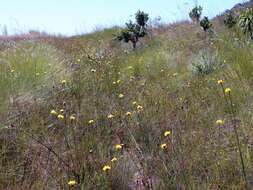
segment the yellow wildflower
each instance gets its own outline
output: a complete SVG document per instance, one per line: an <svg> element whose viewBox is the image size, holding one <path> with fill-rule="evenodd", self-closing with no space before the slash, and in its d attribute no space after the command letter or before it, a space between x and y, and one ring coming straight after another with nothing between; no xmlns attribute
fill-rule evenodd
<svg viewBox="0 0 253 190"><path fill-rule="evenodd" d="M115 118L114 117L114 115L110 114L106 117L109 119Z"/></svg>
<svg viewBox="0 0 253 190"><path fill-rule="evenodd" d="M117 161L117 158L115 157L114 156L111 160L111 162L113 162Z"/></svg>
<svg viewBox="0 0 253 190"><path fill-rule="evenodd" d="M160 145L161 150L162 149L166 149L167 148L167 144L165 143L164 143Z"/></svg>
<svg viewBox="0 0 253 190"><path fill-rule="evenodd" d="M118 150L122 149L122 145L120 144L116 144L115 147L116 150Z"/></svg>
<svg viewBox="0 0 253 190"><path fill-rule="evenodd" d="M113 84L115 85L116 83L114 80Z"/></svg>
<svg viewBox="0 0 253 190"><path fill-rule="evenodd" d="M41 74L37 72L36 75L37 76L39 76Z"/></svg>
<svg viewBox="0 0 253 190"><path fill-rule="evenodd" d="M60 114L56 117L60 120L63 120L64 119L64 115Z"/></svg>
<svg viewBox="0 0 253 190"><path fill-rule="evenodd" d="M63 84L66 84L66 80L62 80L61 83L61 84L65 85Z"/></svg>
<svg viewBox="0 0 253 190"><path fill-rule="evenodd" d="M165 130L164 135L166 138L167 136L171 135L171 131L166 131Z"/></svg>
<svg viewBox="0 0 253 190"><path fill-rule="evenodd" d="M117 97L122 98L125 96L123 94L118 94L120 95Z"/></svg>
<svg viewBox="0 0 253 190"><path fill-rule="evenodd" d="M175 78L178 74L179 73L174 73L173 75Z"/></svg>
<svg viewBox="0 0 253 190"><path fill-rule="evenodd" d="M92 120L89 120L88 123L90 124L92 124L96 121Z"/></svg>
<svg viewBox="0 0 253 190"><path fill-rule="evenodd" d="M134 105L136 105L138 103L135 101L131 103Z"/></svg>
<svg viewBox="0 0 253 190"><path fill-rule="evenodd" d="M61 109L60 112L63 113L64 111L64 109Z"/></svg>
<svg viewBox="0 0 253 190"><path fill-rule="evenodd" d="M78 59L77 58L77 62L80 62L82 60Z"/></svg>
<svg viewBox="0 0 253 190"><path fill-rule="evenodd" d="M94 73L97 71L95 69L91 69L91 72Z"/></svg>
<svg viewBox="0 0 253 190"><path fill-rule="evenodd" d="M14 73L16 71L13 69L12 68L11 73Z"/></svg>
<svg viewBox="0 0 253 190"><path fill-rule="evenodd" d="M140 105L138 105L137 108L138 111L142 111L143 109L144 108Z"/></svg>
<svg viewBox="0 0 253 190"><path fill-rule="evenodd" d="M72 121L76 120L76 118L73 114L72 116L71 114L70 119Z"/></svg>
<svg viewBox="0 0 253 190"><path fill-rule="evenodd" d="M132 114L132 113L128 111L128 113L127 111L125 115L127 116L131 116Z"/></svg>
<svg viewBox="0 0 253 190"><path fill-rule="evenodd" d="M106 166L103 166L102 170L105 172L109 171L110 169L111 171L111 167L108 165L104 165Z"/></svg>
<svg viewBox="0 0 253 190"><path fill-rule="evenodd" d="M224 82L223 80L218 80L217 83L221 85L225 83Z"/></svg>
<svg viewBox="0 0 253 190"><path fill-rule="evenodd" d="M118 85L119 84L121 83L121 80L118 80L116 81Z"/></svg>
<svg viewBox="0 0 253 190"><path fill-rule="evenodd" d="M51 110L50 114L55 115L59 114L54 110Z"/></svg>
<svg viewBox="0 0 253 190"><path fill-rule="evenodd" d="M224 123L224 121L220 119L216 121L216 124L219 125L223 125Z"/></svg>
<svg viewBox="0 0 253 190"><path fill-rule="evenodd" d="M225 90L225 94L230 94L231 93L231 89L230 88L226 88Z"/></svg>
<svg viewBox="0 0 253 190"><path fill-rule="evenodd" d="M76 186L77 184L78 183L74 180L70 180L68 183L69 186L72 187Z"/></svg>

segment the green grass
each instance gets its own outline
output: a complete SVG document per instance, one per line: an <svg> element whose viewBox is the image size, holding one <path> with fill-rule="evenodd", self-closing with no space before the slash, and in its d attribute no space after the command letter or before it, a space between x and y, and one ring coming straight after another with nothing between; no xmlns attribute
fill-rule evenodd
<svg viewBox="0 0 253 190"><path fill-rule="evenodd" d="M252 165L252 94L253 52L251 43L247 42L242 34L235 30L229 31L216 24L217 34L211 38L202 34L198 27L188 23L180 23L165 31L155 32L152 38L147 37L135 53L111 40L116 29L110 29L81 37L50 40L46 43L39 42L17 42L17 46L3 51L0 55L0 98L2 102L0 112L1 121L0 126L0 188L6 189L145 189L245 189L244 181L236 137L233 129L235 122L247 175L248 186L251 187ZM216 58L209 63L216 62L223 63L206 74L196 75L190 66L196 61L201 61L199 53L204 51L208 53L207 59ZM224 96L222 87L216 83L220 79L225 80L224 86L232 89L231 95L233 108L227 102L229 95ZM62 120L49 113L53 109L64 116ZM67 183L72 179L77 182L76 187L70 188ZM112 169L106 173L101 169L108 164ZM224 120L224 125L219 126L215 123L219 119ZM114 149L116 144L123 144L123 148L119 150ZM167 137L163 136L165 131L171 131L171 135ZM160 145L164 143L168 146L163 151ZM113 157L117 158L117 162L110 162ZM61 84L61 80L66 80L67 84ZM107 118L111 113L114 118ZM72 115L76 120L69 120ZM88 122L94 119L94 123Z"/></svg>

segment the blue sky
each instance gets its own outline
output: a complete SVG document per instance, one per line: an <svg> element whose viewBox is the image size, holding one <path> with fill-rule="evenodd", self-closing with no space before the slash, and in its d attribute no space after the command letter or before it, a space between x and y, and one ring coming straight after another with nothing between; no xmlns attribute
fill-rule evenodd
<svg viewBox="0 0 253 190"><path fill-rule="evenodd" d="M31 29L40 30L40 31L44 30L50 33L58 34L71 35L89 32L97 28L106 27L113 25L119 25L123 24L130 19L134 19L133 14L139 9L149 13L151 18L161 16L163 22L173 22L178 20L187 19L189 10L192 8L196 0L42 0L2 0L0 11L0 27L7 26L9 33L20 33L25 32ZM232 7L237 3L245 2L245 0L198 0L198 3L204 7L204 14L211 17Z"/></svg>

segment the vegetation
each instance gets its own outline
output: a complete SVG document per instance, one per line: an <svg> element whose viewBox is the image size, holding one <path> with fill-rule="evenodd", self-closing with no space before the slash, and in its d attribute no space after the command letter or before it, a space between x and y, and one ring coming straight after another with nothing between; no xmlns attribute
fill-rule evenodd
<svg viewBox="0 0 253 190"><path fill-rule="evenodd" d="M203 8L200 6L196 6L190 11L189 16L190 17L192 21L196 21L199 22L201 17Z"/></svg>
<svg viewBox="0 0 253 190"><path fill-rule="evenodd" d="M111 39L118 28L112 28L86 35L67 38L49 37L33 40L14 40L1 43L0 64L0 181L0 189L13 190L41 189L56 190L69 189L94 190L120 189L124 190L153 189L252 189L253 161L253 133L252 129L253 95L253 47L241 30L231 30L214 18L212 21L218 34L211 38L203 33L197 25L187 22L181 22L168 26L154 29L149 37L143 36L146 46L133 52ZM138 18L134 25L146 26L147 16ZM209 22L203 26L211 26Z"/></svg>
<svg viewBox="0 0 253 190"><path fill-rule="evenodd" d="M136 47L136 45L140 38L144 37L147 33L147 21L149 20L149 16L145 12L139 11L135 14L136 23L134 23L131 21L130 20L127 24L126 22L126 28L122 30L121 31L117 38L119 41L123 41L122 40L127 43L130 41L132 44L134 50Z"/></svg>
<svg viewBox="0 0 253 190"><path fill-rule="evenodd" d="M251 8L249 9L248 9L241 14L239 20L239 26L242 28L243 32L251 38L253 38L253 9Z"/></svg>
<svg viewBox="0 0 253 190"><path fill-rule="evenodd" d="M237 18L231 13L227 13L229 14L226 14L224 19L224 23L226 27L231 28L235 26L237 22Z"/></svg>
<svg viewBox="0 0 253 190"><path fill-rule="evenodd" d="M200 22L200 25L206 33L208 31L212 28L212 25L209 20L208 17L205 16Z"/></svg>

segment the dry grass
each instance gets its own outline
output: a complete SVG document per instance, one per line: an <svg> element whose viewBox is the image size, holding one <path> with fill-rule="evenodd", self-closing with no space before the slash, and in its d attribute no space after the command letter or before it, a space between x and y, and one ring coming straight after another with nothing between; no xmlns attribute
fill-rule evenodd
<svg viewBox="0 0 253 190"><path fill-rule="evenodd" d="M252 44L246 42L242 34L236 30L229 31L216 23L216 34L212 37L203 34L198 26L188 23L180 23L166 28L153 30L152 37L146 37L135 53L111 40L117 29L111 29L84 36L67 39L53 37L32 42L17 42L0 54L0 89L1 108L0 115L0 189L137 189L245 189L245 173L248 187L252 187L252 115L252 83L253 61ZM201 52L208 52L209 58L216 55L215 61L223 63L206 74L197 75L192 72L191 66ZM67 187L70 180L76 181L75 187ZM223 87L217 84L218 79L224 79ZM231 88L231 93L226 95L223 88ZM111 166L107 172L103 171L103 166ZM215 124L220 118L225 123ZM172 132L167 136L163 135L167 131ZM122 145L117 150L114 145ZM242 169L241 160L243 160L244 173ZM115 157L116 161L110 161Z"/></svg>

